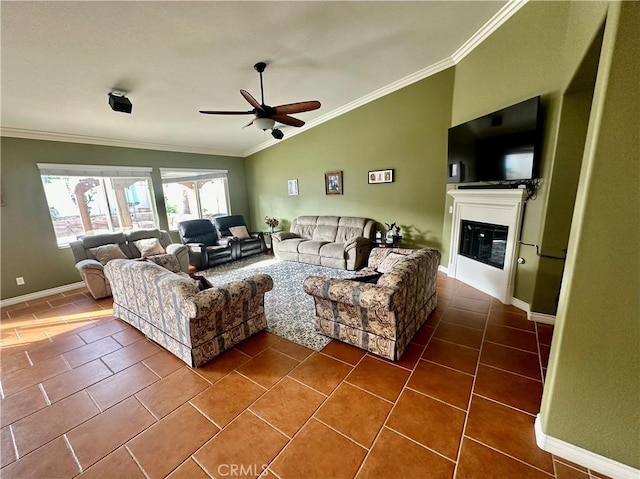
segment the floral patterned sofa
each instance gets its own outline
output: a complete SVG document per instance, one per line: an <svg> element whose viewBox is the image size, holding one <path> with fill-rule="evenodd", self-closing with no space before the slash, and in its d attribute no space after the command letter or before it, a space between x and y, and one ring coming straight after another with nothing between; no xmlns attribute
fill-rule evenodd
<svg viewBox="0 0 640 479"><path fill-rule="evenodd" d="M178 261L168 255L162 266L150 261L115 259L108 262L104 269L111 285L114 315L128 323L193 367L200 366L255 333L266 328L267 324L264 309L264 295L273 288L273 279L268 275L260 274L218 287L213 287L200 291L195 280L185 273L181 273Z"/></svg>
<svg viewBox="0 0 640 479"><path fill-rule="evenodd" d="M438 250L427 248L418 250L383 248L373 248L368 261L368 266L349 279L337 279L315 276L307 277L303 285L305 292L313 297L315 302L315 329L322 334L353 345L394 361L399 359L415 334L436 307L436 277L441 254Z"/></svg>

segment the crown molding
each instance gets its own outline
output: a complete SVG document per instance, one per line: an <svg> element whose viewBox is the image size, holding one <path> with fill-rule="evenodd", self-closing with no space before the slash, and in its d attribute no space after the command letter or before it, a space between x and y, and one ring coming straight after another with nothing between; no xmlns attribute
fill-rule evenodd
<svg viewBox="0 0 640 479"><path fill-rule="evenodd" d="M530 0L508 0L506 4L468 40L449 57L405 77L308 122L301 128L287 130L285 138L281 140L270 139L240 153L236 151L227 151L179 145L172 145L78 135L12 128L0 127L0 136L52 141L88 144L163 151L213 155L245 158L353 110L428 77L438 73L457 64L526 4Z"/></svg>
<svg viewBox="0 0 640 479"><path fill-rule="evenodd" d="M179 145L175 145L145 142L108 138L61 133L5 127L0 127L0 136L8 137L74 143L89 144L93 145L152 150L174 152L239 157L243 156L235 151L227 151Z"/></svg>
<svg viewBox="0 0 640 479"><path fill-rule="evenodd" d="M501 9L455 52L452 54L451 59L457 64L495 31L525 5L530 0L509 0L503 8Z"/></svg>
<svg viewBox="0 0 640 479"><path fill-rule="evenodd" d="M309 122L302 128L294 130L289 130L283 140L268 140L244 151L243 156L247 157L312 128L366 104L440 72L457 64L526 4L530 0L508 0L505 6L501 9L455 52L451 56L388 85L317 118Z"/></svg>
<svg viewBox="0 0 640 479"><path fill-rule="evenodd" d="M288 130L284 140L269 140L249 149L244 152L245 157L249 156L260 151L328 121L394 92L419 81L442 71L455 65L451 58L447 58L416 72L355 100L326 114L309 121L304 127L294 130Z"/></svg>

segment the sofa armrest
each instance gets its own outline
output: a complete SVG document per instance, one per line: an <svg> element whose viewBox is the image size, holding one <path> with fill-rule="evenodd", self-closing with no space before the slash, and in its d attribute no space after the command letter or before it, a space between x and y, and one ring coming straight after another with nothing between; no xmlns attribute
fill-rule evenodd
<svg viewBox="0 0 640 479"><path fill-rule="evenodd" d="M297 234L292 232L282 231L280 232L276 232L271 234L272 241L280 241L288 239L296 238L300 238L301 237Z"/></svg>
<svg viewBox="0 0 640 479"><path fill-rule="evenodd" d="M97 270L103 272L104 267L99 261L91 259L86 259L78 262L75 266L81 273L90 270Z"/></svg>
<svg viewBox="0 0 640 479"><path fill-rule="evenodd" d="M371 240L367 238L361 237L357 237L349 239L346 243L344 247L345 251L360 247L370 247L371 245Z"/></svg>
<svg viewBox="0 0 640 479"><path fill-rule="evenodd" d="M180 266L181 271L188 272L189 266L189 255L188 257L189 250L188 246L182 244L176 243L167 245L166 252L175 256Z"/></svg>
<svg viewBox="0 0 640 479"><path fill-rule="evenodd" d="M389 308L392 302L395 291L394 289L356 281L335 279L317 276L311 276L306 278L303 284L303 288L306 293L315 297L345 304L355 305L367 309L372 309Z"/></svg>
<svg viewBox="0 0 640 479"><path fill-rule="evenodd" d="M214 287L201 291L190 299L196 304L196 317L212 314L222 310L231 301L242 304L242 302L258 296L262 296L267 292L273 289L273 280L270 275L263 274L259 274L241 280L228 283L218 287Z"/></svg>

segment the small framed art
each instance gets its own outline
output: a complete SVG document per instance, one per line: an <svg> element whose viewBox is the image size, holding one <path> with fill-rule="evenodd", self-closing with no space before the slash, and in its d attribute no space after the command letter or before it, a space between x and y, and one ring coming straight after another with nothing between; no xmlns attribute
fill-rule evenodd
<svg viewBox="0 0 640 479"><path fill-rule="evenodd" d="M394 169L387 169L385 170L374 170L368 172L368 184L386 183L390 183L394 181Z"/></svg>
<svg viewBox="0 0 640 479"><path fill-rule="evenodd" d="M335 194L339 195L343 194L343 188L342 171L332 171L325 173L325 189L326 195L331 195Z"/></svg>
<svg viewBox="0 0 640 479"><path fill-rule="evenodd" d="M288 192L289 196L294 196L298 195L298 180L296 179L289 179L288 182Z"/></svg>

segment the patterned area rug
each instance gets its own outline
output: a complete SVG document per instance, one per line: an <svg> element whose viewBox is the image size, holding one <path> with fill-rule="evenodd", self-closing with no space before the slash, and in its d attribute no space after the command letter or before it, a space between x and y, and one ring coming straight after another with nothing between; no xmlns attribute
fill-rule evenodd
<svg viewBox="0 0 640 479"><path fill-rule="evenodd" d="M295 262L280 260L268 255L256 255L251 257L204 270L200 272L215 286L242 279L257 274L269 274L274 280L274 289L265 295L265 309L268 325L268 331L302 345L318 351L329 343L330 338L316 333L314 325L314 305L313 298L304 292L302 284L306 277L315 275L337 278L344 278L353 276L355 272Z"/></svg>

